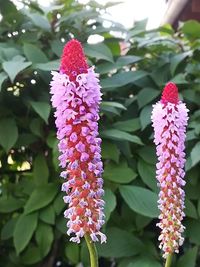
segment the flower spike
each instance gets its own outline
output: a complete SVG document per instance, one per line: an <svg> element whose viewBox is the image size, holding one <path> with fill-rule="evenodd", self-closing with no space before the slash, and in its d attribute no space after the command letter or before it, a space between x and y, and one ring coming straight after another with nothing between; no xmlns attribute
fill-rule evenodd
<svg viewBox="0 0 200 267"><path fill-rule="evenodd" d="M186 135L185 135L188 117L188 110L183 102L180 101L178 95L178 89L174 83L170 82L165 87L162 94L161 101L157 102L153 107L152 115L152 119L154 131L154 142L156 145L156 151L158 158L156 176L160 190L158 204L160 211L159 217L160 221L157 225L161 228L161 233L159 237L160 247L164 252L163 257L166 258L174 252L179 253L179 248L183 243L184 240L182 236L185 227L182 224L182 220L185 215L183 211L185 194L184 190L182 189L185 184L184 178L185 174L184 167L185 161L184 144Z"/></svg>
<svg viewBox="0 0 200 267"><path fill-rule="evenodd" d="M82 237L89 234L90 237L94 242L100 239L101 243L106 241L106 236L99 231L104 222L104 212L103 214L104 202L101 197L104 193L102 176L103 168L101 158L101 147L100 149L101 140L98 135L99 106L101 99L101 95L98 76L94 71L94 68L89 68L81 45L78 41L73 39L66 44L64 48L61 60L60 72L52 72L53 78L51 82L52 106L57 109L55 112L57 132L57 137L59 141L58 147L60 152L59 161L60 159L60 166L64 169L61 173L61 177L67 180L62 184L62 191L66 192L66 196L64 196L64 202L68 204L68 209L64 212L64 216L68 219L68 235L75 235L69 240L79 243Z"/></svg>

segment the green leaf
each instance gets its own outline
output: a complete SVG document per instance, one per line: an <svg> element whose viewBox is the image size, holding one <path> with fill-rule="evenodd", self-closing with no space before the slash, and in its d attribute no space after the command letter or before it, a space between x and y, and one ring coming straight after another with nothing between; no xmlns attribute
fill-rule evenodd
<svg viewBox="0 0 200 267"><path fill-rule="evenodd" d="M19 209L19 208L23 207L24 203L25 202L21 200L13 197L11 196L7 197L9 198L5 197L1 197L0 200L0 212L3 213L9 213Z"/></svg>
<svg viewBox="0 0 200 267"><path fill-rule="evenodd" d="M21 258L23 263L27 265L31 265L36 263L40 261L41 261L42 258L40 250L38 247L34 246L31 244L22 254Z"/></svg>
<svg viewBox="0 0 200 267"><path fill-rule="evenodd" d="M51 109L49 104L45 102L35 102L31 101L30 103L32 107L35 111L46 123L47 124L48 124L48 120L50 113L50 111Z"/></svg>
<svg viewBox="0 0 200 267"><path fill-rule="evenodd" d="M150 164L155 165L157 160L156 157L156 151L155 146L143 146L145 147L141 147L138 151L139 156L146 162Z"/></svg>
<svg viewBox="0 0 200 267"><path fill-rule="evenodd" d="M55 222L55 213L54 209L52 205L49 206L41 210L39 214L39 218L44 222L50 224L54 224ZM61 199L62 201L64 200L62 199Z"/></svg>
<svg viewBox="0 0 200 267"><path fill-rule="evenodd" d="M141 90L137 95L137 97L139 108L141 108L150 102L157 97L160 93L159 91L152 88L145 88Z"/></svg>
<svg viewBox="0 0 200 267"><path fill-rule="evenodd" d="M140 114L140 120L142 128L143 131L151 122L151 118L152 106L145 106L142 110Z"/></svg>
<svg viewBox="0 0 200 267"><path fill-rule="evenodd" d="M128 264L128 266L126 267L162 267L162 265L157 261L151 258L146 258L148 257L144 256L143 259L141 255L140 257L132 262L133 263Z"/></svg>
<svg viewBox="0 0 200 267"><path fill-rule="evenodd" d="M107 257L112 257L116 258L127 257L131 256L136 255L141 251L142 247L142 242L129 232L127 232L118 228L109 228L106 233L107 237L107 242L100 245L97 245L98 251L100 256Z"/></svg>
<svg viewBox="0 0 200 267"><path fill-rule="evenodd" d="M16 217L11 219L3 225L1 232L1 240L6 240L12 237L13 235L15 226L18 218Z"/></svg>
<svg viewBox="0 0 200 267"><path fill-rule="evenodd" d="M57 215L61 214L61 213L66 205L63 200L63 193L59 193L56 197L53 203L53 207L56 214Z"/></svg>
<svg viewBox="0 0 200 267"><path fill-rule="evenodd" d="M60 61L56 60L52 61L50 61L46 63L39 63L34 65L35 68L38 69L45 71L47 71L58 70L60 65Z"/></svg>
<svg viewBox="0 0 200 267"><path fill-rule="evenodd" d="M20 216L16 224L14 231L14 244L17 254L18 254L25 249L31 239L32 236L37 226L38 215L37 213L34 213L26 215L24 214L20 215Z"/></svg>
<svg viewBox="0 0 200 267"><path fill-rule="evenodd" d="M57 193L57 188L56 184L51 184L53 183L43 186L37 187L32 193L29 198L25 206L25 213L27 214L40 209L48 205L54 198Z"/></svg>
<svg viewBox="0 0 200 267"><path fill-rule="evenodd" d="M141 187L135 186L121 186L120 188L120 192L123 198L130 208L136 212L145 216L153 218L158 216L159 212L158 213L157 202L157 198L158 200L157 194L147 189Z"/></svg>
<svg viewBox="0 0 200 267"><path fill-rule="evenodd" d="M65 253L66 257L70 260L70 262L74 264L78 264L79 262L79 246L76 245L78 244L72 243L68 243L65 249Z"/></svg>
<svg viewBox="0 0 200 267"><path fill-rule="evenodd" d="M139 130L141 126L140 127L140 122L138 118L134 118L136 119L132 119L121 121L119 121L113 124L113 127L119 130L127 132L133 132Z"/></svg>
<svg viewBox="0 0 200 267"><path fill-rule="evenodd" d="M104 212L106 220L107 221L109 220L110 216L110 215L115 208L117 203L116 202L116 198L114 194L111 190L106 188L105 191L104 197L103 198L105 202Z"/></svg>
<svg viewBox="0 0 200 267"><path fill-rule="evenodd" d="M128 183L135 179L137 176L137 175L132 169L127 166L127 162L124 161L119 164L111 163L111 162L105 166L104 173L104 178L113 182L118 183Z"/></svg>
<svg viewBox="0 0 200 267"><path fill-rule="evenodd" d="M144 160L140 159L139 158L138 165L138 171L141 178L144 183L154 191L158 192L156 191L159 189L157 189L156 172L155 165L151 165L145 162Z"/></svg>
<svg viewBox="0 0 200 267"><path fill-rule="evenodd" d="M200 226L200 221L195 219L189 219L185 222L186 230L186 235L190 240L193 243L197 245L200 245L200 230L199 232Z"/></svg>
<svg viewBox="0 0 200 267"><path fill-rule="evenodd" d="M49 174L49 170L47 164L45 156L41 154L39 154L35 159L34 163L33 167L34 166L33 172L34 180L37 186L38 185L43 185L47 183L48 181Z"/></svg>
<svg viewBox="0 0 200 267"><path fill-rule="evenodd" d="M196 262L198 250L198 247L194 247L192 248L187 250L185 254L178 259L176 267L194 267L196 266Z"/></svg>
<svg viewBox="0 0 200 267"><path fill-rule="evenodd" d="M24 59L23 60L19 60L15 59L16 57L11 61L4 61L2 64L2 66L4 70L8 75L12 83L13 82L14 82L16 76L22 71L29 67L32 63L30 62L24 62L23 63Z"/></svg>
<svg viewBox="0 0 200 267"><path fill-rule="evenodd" d="M194 20L189 20L185 22L182 27L182 32L190 38L195 39L196 39L200 38L200 23L198 21Z"/></svg>
<svg viewBox="0 0 200 267"><path fill-rule="evenodd" d="M170 65L171 63L170 68L171 74L174 75L177 68L180 63L187 57L191 55L191 51L189 51L173 56L170 60Z"/></svg>
<svg viewBox="0 0 200 267"><path fill-rule="evenodd" d="M6 73L2 72L0 74L0 93L1 91L3 82L8 78L6 77L8 77Z"/></svg>
<svg viewBox="0 0 200 267"><path fill-rule="evenodd" d="M130 83L132 83L148 75L147 74L145 71L140 70L132 72L134 71L123 72L116 74L111 77L104 79L101 80L101 84L103 88L114 88L121 87Z"/></svg>
<svg viewBox="0 0 200 267"><path fill-rule="evenodd" d="M46 20L48 19L38 13L30 13L26 12L26 13L35 25L36 26L46 31L50 31L51 30L51 26L48 20Z"/></svg>
<svg viewBox="0 0 200 267"><path fill-rule="evenodd" d="M143 144L139 137L116 129L112 129L110 130L106 130L101 132L101 136L105 138L112 139L110 140L125 141L129 141L140 145L144 145Z"/></svg>
<svg viewBox="0 0 200 267"><path fill-rule="evenodd" d="M37 228L36 233L36 241L39 247L42 258L46 256L49 252L51 248L54 236L53 233L52 227L47 224L42 223L40 222Z"/></svg>
<svg viewBox="0 0 200 267"><path fill-rule="evenodd" d="M90 57L93 57L97 59L97 60L102 59L113 62L112 52L110 50L104 43L99 43L97 44L86 44L84 47L85 54Z"/></svg>
<svg viewBox="0 0 200 267"><path fill-rule="evenodd" d="M120 103L116 102L107 101L103 101L101 104L101 106L106 106L118 108L124 110L126 110L126 107Z"/></svg>
<svg viewBox="0 0 200 267"><path fill-rule="evenodd" d="M176 84L188 84L188 83L185 78L186 75L182 73L177 74L172 80L171 78L171 82L172 82Z"/></svg>
<svg viewBox="0 0 200 267"><path fill-rule="evenodd" d="M197 211L194 204L187 198L185 200L185 213L187 217L189 217L193 218L198 219L198 216Z"/></svg>
<svg viewBox="0 0 200 267"><path fill-rule="evenodd" d="M110 159L116 162L117 164L119 161L120 152L119 150L115 144L110 142L108 142L104 140L103 139L102 146L102 158L105 159Z"/></svg>
<svg viewBox="0 0 200 267"><path fill-rule="evenodd" d="M11 148L13 147L16 142L18 138L18 128L17 128L15 120L11 118L0 119L0 143L1 145L5 150L8 153Z"/></svg>
<svg viewBox="0 0 200 267"><path fill-rule="evenodd" d="M143 59L141 58L143 57L140 57L132 55L127 55L129 56L124 56L118 57L118 58L115 64L116 65L119 67L127 66L127 65L135 63Z"/></svg>
<svg viewBox="0 0 200 267"><path fill-rule="evenodd" d="M33 63L44 63L48 62L48 59L42 50L37 47L36 45L25 43L23 47L24 53L27 59Z"/></svg>
<svg viewBox="0 0 200 267"><path fill-rule="evenodd" d="M199 164L200 158L200 152L199 154L200 148L200 142L197 142L193 148L192 147L191 156L191 160L192 162L191 167L194 167L198 162Z"/></svg>

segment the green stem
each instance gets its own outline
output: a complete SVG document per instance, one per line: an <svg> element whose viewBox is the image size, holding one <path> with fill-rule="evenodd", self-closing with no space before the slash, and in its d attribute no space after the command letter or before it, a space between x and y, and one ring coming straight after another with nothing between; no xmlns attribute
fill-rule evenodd
<svg viewBox="0 0 200 267"><path fill-rule="evenodd" d="M85 234L85 236L84 236L86 241L90 256L90 259L91 267L96 267L100 266L98 264L98 256L96 247L94 243L91 239L89 234Z"/></svg>
<svg viewBox="0 0 200 267"><path fill-rule="evenodd" d="M167 257L165 265L165 267L170 267L171 266L172 258L172 254L169 254Z"/></svg>

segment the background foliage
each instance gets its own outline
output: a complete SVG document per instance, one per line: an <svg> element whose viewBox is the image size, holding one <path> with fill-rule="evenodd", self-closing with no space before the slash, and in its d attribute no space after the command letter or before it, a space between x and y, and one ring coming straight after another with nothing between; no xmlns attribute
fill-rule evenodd
<svg viewBox="0 0 200 267"><path fill-rule="evenodd" d="M104 7L92 1L86 7L72 0L64 1L47 8L40 7L35 3L24 2L24 8L18 11L12 2L0 0L0 9L2 17L0 24L0 186L0 230L1 234L0 249L0 267L46 266L88 266L88 256L84 241L79 245L69 243L63 216L64 205L60 191L61 181L59 177L57 145L53 113L49 100L49 91L50 71L59 67L59 58L64 43L74 36L83 43L90 64L95 64L101 76L101 83L104 96L101 108L100 135L103 139L102 150L105 170L104 175L105 182L106 222L104 229L108 237L108 243L98 247L100 258L100 266L135 267L161 267L162 262L157 239L159 232L156 226L158 212L156 203L158 191L155 178L155 148L152 141L152 130L150 119L152 106L159 98L164 84L170 80L176 82L180 89L180 96L184 98L190 111L190 118L187 136L186 214L187 216L184 222L186 226L186 240L174 262L173 267L194 267L200 264L199 250L200 240L200 179L199 175L200 149L200 62L200 24L192 20L180 25L177 33L168 25L157 30L145 31L145 21L139 22L127 32L121 25L110 23L110 28L105 28L101 15L110 4ZM104 42L94 45L87 44L87 38L94 33L104 37ZM121 55L120 43L125 41L129 46L129 53ZM114 37L113 32L117 32L120 38Z"/></svg>

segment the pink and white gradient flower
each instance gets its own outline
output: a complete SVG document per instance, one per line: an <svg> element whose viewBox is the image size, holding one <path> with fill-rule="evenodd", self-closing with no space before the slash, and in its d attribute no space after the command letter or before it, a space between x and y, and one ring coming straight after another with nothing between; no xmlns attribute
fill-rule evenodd
<svg viewBox="0 0 200 267"><path fill-rule="evenodd" d="M52 106L56 108L55 115L56 119L57 135L59 142L58 146L60 153L59 159L60 165L64 170L60 176L67 180L62 184L62 191L66 192L66 196L64 196L64 202L68 204L68 209L64 212L64 216L69 220L67 223L68 228L67 235L75 234L70 240L79 243L81 238L88 233L94 242L100 239L101 243L106 241L106 236L99 231L104 222L104 212L103 214L104 202L101 197L104 194L102 177L103 167L101 159L101 147L100 149L101 140L98 135L99 106L101 99L101 95L98 76L94 71L94 68L89 68L86 61L81 44L76 40L71 40L66 44L64 48L59 72L52 71L53 79L51 82Z"/></svg>
<svg viewBox="0 0 200 267"><path fill-rule="evenodd" d="M188 117L188 110L183 102L180 101L178 97L178 90L175 84L170 82L165 87L162 94L161 101L157 102L153 107L152 115L152 119L154 131L154 142L156 145L156 151L158 158L156 176L160 190L158 204L158 206L161 212L159 216L160 221L157 225L161 228L161 233L159 237L160 247L164 252L163 257L165 258L170 254L174 252L179 253L179 246L183 245L184 238L181 236L185 228L182 224L182 220L185 215L183 211L185 194L184 190L182 189L185 184L184 178L185 174L184 167L185 161L184 144L186 136L185 135Z"/></svg>

